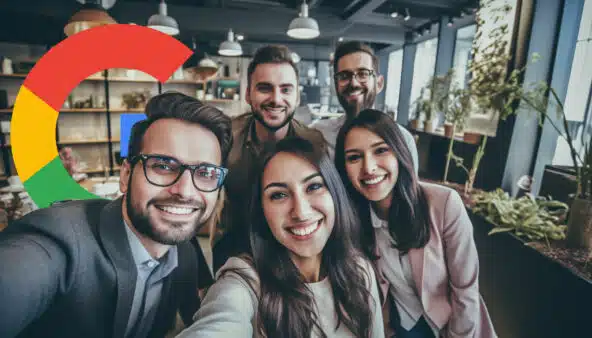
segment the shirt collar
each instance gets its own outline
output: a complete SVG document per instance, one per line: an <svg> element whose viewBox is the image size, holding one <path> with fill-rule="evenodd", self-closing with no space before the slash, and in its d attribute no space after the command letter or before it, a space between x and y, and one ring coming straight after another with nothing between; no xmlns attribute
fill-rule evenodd
<svg viewBox="0 0 592 338"><path fill-rule="evenodd" d="M124 226L126 230L128 240L134 261L134 262L138 268L154 268L161 264L164 265L163 275L168 275L173 269L177 267L178 261L178 254L176 246L171 246L166 254L159 259L154 259L149 253L136 235L127 224L124 220Z"/></svg>
<svg viewBox="0 0 592 338"><path fill-rule="evenodd" d="M388 222L384 220L380 219L373 209L372 205L369 204L370 213L371 217L371 222L373 227L376 228L387 228L388 226Z"/></svg>
<svg viewBox="0 0 592 338"><path fill-rule="evenodd" d="M245 143L248 145L259 145L260 143L256 135L256 130L255 126L256 120L254 113L251 113L251 118L250 116L249 121L247 124L246 134L246 138ZM296 135L296 131L295 131L293 118L291 119L289 123L289 127L288 131L287 136L294 136Z"/></svg>

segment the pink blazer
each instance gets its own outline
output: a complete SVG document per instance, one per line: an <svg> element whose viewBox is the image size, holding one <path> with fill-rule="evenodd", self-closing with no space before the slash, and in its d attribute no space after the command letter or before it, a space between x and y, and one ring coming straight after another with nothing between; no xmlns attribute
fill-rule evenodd
<svg viewBox="0 0 592 338"><path fill-rule="evenodd" d="M487 309L480 294L478 285L479 267L478 257L473 237L472 225L460 196L455 190L439 185L421 182L421 185L428 201L431 224L431 233L430 240L424 248L409 250L409 256L412 273L423 307L429 318L441 329L444 337L467 337L484 338L497 337ZM382 300L392 301L388 295L388 289L397 285L390 285L379 270L377 274ZM390 304L383 304L383 308L390 308Z"/></svg>

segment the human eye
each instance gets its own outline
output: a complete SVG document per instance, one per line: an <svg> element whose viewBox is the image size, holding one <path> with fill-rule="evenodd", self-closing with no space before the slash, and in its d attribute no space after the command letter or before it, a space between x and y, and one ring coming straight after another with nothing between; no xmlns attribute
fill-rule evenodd
<svg viewBox="0 0 592 338"><path fill-rule="evenodd" d="M343 71L336 74L336 79L337 77L338 81L344 81L348 80L351 76L351 73L346 71Z"/></svg>
<svg viewBox="0 0 592 338"><path fill-rule="evenodd" d="M365 69L358 71L358 78L362 79L363 80L368 79L370 75L370 71Z"/></svg>
<svg viewBox="0 0 592 338"><path fill-rule="evenodd" d="M156 157L154 158L150 158L148 161L148 167L153 170L159 172L170 172L178 170L179 166L179 165L175 160L167 158L160 158Z"/></svg>
<svg viewBox="0 0 592 338"><path fill-rule="evenodd" d="M352 163L353 163L361 159L361 156L358 154L351 154L346 156L346 161Z"/></svg>
<svg viewBox="0 0 592 338"><path fill-rule="evenodd" d="M258 91L264 93L268 93L272 91L272 87L268 85L258 85L257 88Z"/></svg>
<svg viewBox="0 0 592 338"><path fill-rule="evenodd" d="M390 148L388 147L380 147L376 149L375 153L378 155L386 153L389 153L390 152Z"/></svg>
<svg viewBox="0 0 592 338"><path fill-rule="evenodd" d="M325 187L324 183L322 182L311 182L307 187L307 192L312 192L317 191Z"/></svg>
<svg viewBox="0 0 592 338"><path fill-rule="evenodd" d="M287 195L285 192L279 191L274 191L269 194L269 198L273 201L275 201L283 199L287 197Z"/></svg>
<svg viewBox="0 0 592 338"><path fill-rule="evenodd" d="M285 94L291 94L293 92L293 88L291 87L283 87L282 89L282 93Z"/></svg>

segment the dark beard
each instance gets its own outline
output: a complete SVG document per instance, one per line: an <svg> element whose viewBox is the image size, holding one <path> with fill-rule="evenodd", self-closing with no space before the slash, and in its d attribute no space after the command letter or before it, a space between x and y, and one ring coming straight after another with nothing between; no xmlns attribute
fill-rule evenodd
<svg viewBox="0 0 592 338"><path fill-rule="evenodd" d="M272 126L265 122L262 113L253 109L253 114L256 120L260 122L262 126L264 126L267 130L271 132L275 132L287 125L293 119L295 112L295 110L286 116L286 119L278 126Z"/></svg>
<svg viewBox="0 0 592 338"><path fill-rule="evenodd" d="M128 187L130 187L126 194L126 203L127 213L133 227L141 234L155 241L164 245L176 245L187 241L196 236L201 227L201 220L205 206L203 203L199 203L199 210L202 214L195 221L190 232L182 236L176 235L176 232L158 232L151 222L147 214L143 214L135 209L132 204L131 184L132 178L132 172L128 181ZM169 223L169 227L171 230L183 228L187 224L183 223ZM181 201L178 199L174 199L177 204L187 204L187 202ZM147 203L147 206L156 201L152 200ZM192 205L197 206L197 200Z"/></svg>
<svg viewBox="0 0 592 338"><path fill-rule="evenodd" d="M360 111L373 107L376 97L376 91L363 88L364 87L352 87L350 83L342 92L338 93L338 99L341 105L345 111L348 119L354 118L358 115ZM362 90L363 99L361 104L355 103L351 103L344 97L357 90Z"/></svg>

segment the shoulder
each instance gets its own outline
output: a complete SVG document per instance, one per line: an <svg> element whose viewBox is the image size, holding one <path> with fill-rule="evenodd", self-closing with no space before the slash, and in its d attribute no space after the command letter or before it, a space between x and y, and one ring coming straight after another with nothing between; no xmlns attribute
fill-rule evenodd
<svg viewBox="0 0 592 338"><path fill-rule="evenodd" d="M345 121L345 115L335 118L324 119L318 120L310 124L309 127L316 129L322 132L328 131L333 132L338 131L344 123Z"/></svg>
<svg viewBox="0 0 592 338"><path fill-rule="evenodd" d="M251 262L247 258L230 257L220 269L216 273L215 277L216 281L225 279L238 281L243 283L247 287L257 290L259 286L259 277L257 272Z"/></svg>
<svg viewBox="0 0 592 338"><path fill-rule="evenodd" d="M49 207L36 210L28 214L16 221L8 228L16 230L24 225L31 227L44 232L48 232L54 235L62 234L65 235L81 229L88 228L88 226L99 222L101 212L111 203L118 203L100 199L91 199L87 200L79 200L63 202Z"/></svg>
<svg viewBox="0 0 592 338"><path fill-rule="evenodd" d="M456 204L460 203L462 206L462 200L459 193L455 190L449 187L438 184L431 183L425 182L420 182L420 185L428 202L429 206L445 206L451 203Z"/></svg>
<svg viewBox="0 0 592 338"><path fill-rule="evenodd" d="M247 127L253 115L253 114L249 112L236 116L232 117L232 128L233 134L237 134L241 132L246 127Z"/></svg>

